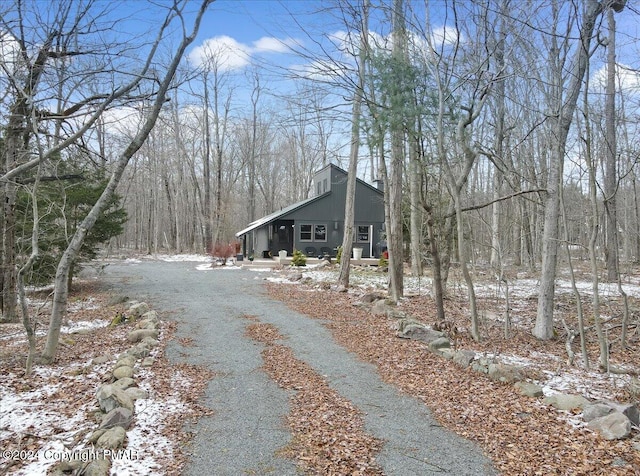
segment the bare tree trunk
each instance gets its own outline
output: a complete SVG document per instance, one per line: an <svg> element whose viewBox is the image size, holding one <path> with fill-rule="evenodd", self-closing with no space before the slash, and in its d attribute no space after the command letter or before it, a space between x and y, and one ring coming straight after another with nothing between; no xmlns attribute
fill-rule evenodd
<svg viewBox="0 0 640 476"><path fill-rule="evenodd" d="M600 225L600 213L598 209L598 202L597 167L592 152L592 141L589 106L588 104L589 76L588 77L589 68L587 64L587 84L585 89L584 98L585 131L583 139L584 145L584 155L588 170L589 195L592 215L591 222L591 234L589 242L589 254L592 278L592 295L593 317L600 350L599 367L608 372L609 370L609 347L606 336L603 331L600 309L599 280L597 248L597 244Z"/></svg>
<svg viewBox="0 0 640 476"><path fill-rule="evenodd" d="M427 204L425 200L423 200L423 207L427 215L427 229L432 261L433 285L434 297L436 304L436 316L437 322L441 323L445 321L444 300L444 288L441 270L442 270L439 250L437 244L437 239L434 230L433 210L432 206Z"/></svg>
<svg viewBox="0 0 640 476"><path fill-rule="evenodd" d="M562 102L562 72L557 58L551 60L555 62L554 78L557 97L555 99L557 109L554 113L553 144L545 204L542 262L541 278L538 296L538 304L536 321L532 334L539 339L546 340L553 338L553 316L559 230L558 224L559 208L559 190L561 186L563 166L567 139L590 54L589 50L596 19L602 11L602 5L596 0L588 0L580 32L580 42L574 56L572 73L566 100ZM554 50L558 51L557 41L554 36Z"/></svg>
<svg viewBox="0 0 640 476"><path fill-rule="evenodd" d="M211 174L210 170L211 156L211 139L209 119L209 98L208 75L209 71L205 69L203 73L204 99L203 124L204 158L203 156L203 178L204 200L203 204L204 226L204 245L205 253L212 253L214 249L214 244L212 228L211 189Z"/></svg>
<svg viewBox="0 0 640 476"><path fill-rule="evenodd" d="M252 111L252 119L250 151L248 170L248 193L249 191L248 203L249 211L248 209L249 224L256 220L256 168L258 159L257 148L258 106L261 90L258 73L254 75L254 86L251 97Z"/></svg>
<svg viewBox="0 0 640 476"><path fill-rule="evenodd" d="M2 322L16 322L18 318L16 311L16 264L15 241L15 228L16 222L15 207L17 191L16 184L10 180L3 184L3 200L2 251ZM20 145L22 138L24 127L22 120L17 114L12 114L10 118L5 141L5 149L6 171L12 170L19 163L20 150L24 150Z"/></svg>
<svg viewBox="0 0 640 476"><path fill-rule="evenodd" d="M422 169L420 165L420 156L418 138L412 137L410 145L410 166L409 175L410 197L410 212L411 262L412 274L415 276L423 276L422 253L422 232L423 218L420 193L421 187L421 175Z"/></svg>
<svg viewBox="0 0 640 476"><path fill-rule="evenodd" d="M403 248L402 203L402 179L405 161L404 134L404 128L401 122L397 118L391 128L391 156L390 179L388 187L389 195L389 216L390 222L387 230L388 236L389 266L389 281L391 300L398 301L403 295ZM392 54L398 62L404 62L406 51L406 38L403 0L393 0L393 50Z"/></svg>
<svg viewBox="0 0 640 476"><path fill-rule="evenodd" d="M221 239L222 233L223 211L223 202L222 198L223 186L223 169L224 147L226 139L226 131L228 123L228 115L230 108L231 93L227 96L224 107L224 112L221 119L219 105L220 84L216 72L216 77L214 91L214 115L215 151L216 177L215 183L216 187L215 192L215 204L213 212L213 241L214 245Z"/></svg>
<svg viewBox="0 0 640 476"><path fill-rule="evenodd" d="M357 166L359 153L360 133L360 121L365 81L365 62L368 55L368 46L367 35L369 34L368 27L369 0L365 0L362 6L362 23L360 31L360 49L357 60L358 70L358 81L354 93L352 109L351 138L348 176L347 182L343 242L338 283L345 288L349 286L350 268L350 261L353 244Z"/></svg>
<svg viewBox="0 0 640 476"><path fill-rule="evenodd" d="M38 243L39 233L39 215L37 195L36 192L38 188L40 175L39 166L32 192L32 205L33 225L31 237L31 253L28 259L20 269L17 274L18 295L21 306L23 324L27 336L28 346L28 352L25 367L25 375L30 377L32 370L32 366L35 358L36 350L36 329L30 318L27 300L25 294L24 276L31 270L39 254L39 247Z"/></svg>
<svg viewBox="0 0 640 476"><path fill-rule="evenodd" d="M505 119L505 81L503 77L499 77L496 81L495 87L496 109L495 154L500 162L504 162ZM491 252L490 263L495 268L502 268L502 264L501 260L502 254L500 239L500 220L502 203L496 201L492 206L491 237ZM503 13L501 16L500 30L495 53L496 67L497 71L504 71L505 67L504 53L506 37L505 17ZM500 198L501 194L503 175L500 169L496 167L494 172L493 183L493 191L494 199Z"/></svg>
<svg viewBox="0 0 640 476"><path fill-rule="evenodd" d="M595 175L595 166L591 161L591 157L588 158L589 168L589 184L592 212L591 238L589 244L589 251L592 279L592 294L593 318L600 349L599 367L605 371L609 370L608 356L609 358L608 342L603 330L600 309L599 282L598 274L597 255L597 244L599 225L599 214L597 202L597 187ZM587 144L587 148L590 148L590 144Z"/></svg>
<svg viewBox="0 0 640 476"><path fill-rule="evenodd" d="M157 94L150 112L139 131L119 157L106 187L98 200L78 227L62 256L58 265L54 285L54 298L46 345L41 357L46 361L52 361L55 357L58 345L62 321L65 314L68 298L67 280L73 262L78 254L86 236L93 226L115 192L130 159L140 148L149 135L157 120L176 71L186 49L194 40L200 25L201 19L212 0L203 0L196 18L192 32L184 36L158 88Z"/></svg>
<svg viewBox="0 0 640 476"><path fill-rule="evenodd" d="M16 254L16 210L17 186L10 174L17 174L28 153L31 131L28 125L31 121L32 104L32 96L44 71L45 67L54 38L59 33L52 31L39 49L38 54L32 65L28 65L28 73L16 93L17 98L15 103L9 109L9 121L4 142L5 149L4 154L5 161L3 187L2 266L2 321L7 322L16 322L18 318L16 311L17 301L16 289L17 279ZM21 57L25 58L29 57L24 39L20 37Z"/></svg>
<svg viewBox="0 0 640 476"><path fill-rule="evenodd" d="M466 128L470 126L478 116L484 104L487 97L487 90L485 92L476 108L469 108L468 117L464 117L460 119L457 129L457 137L459 142L463 148L465 156L465 163L461 174L456 178L454 177L450 167L447 165L448 174L451 185L450 187L454 200L457 236L458 240L458 255L462 273L468 290L471 318L471 334L474 340L479 341L480 339L476 296L471 275L469 271L467 249L464 236L464 230L461 200L462 190L467 181L467 178L478 154L469 144L469 139L466 132Z"/></svg>
<svg viewBox="0 0 640 476"><path fill-rule="evenodd" d="M607 77L605 99L605 118L606 140L604 176L604 204L606 220L605 234L606 238L606 244L605 248L607 268L607 278L609 282L615 282L618 277L618 265L619 265L617 232L618 226L616 202L617 174L616 109L615 105L616 79L616 60L615 49L616 27L613 9L608 7L607 15L609 35L607 45Z"/></svg>
<svg viewBox="0 0 640 476"><path fill-rule="evenodd" d="M567 256L568 266L572 290L576 300L576 311L578 323L578 331L580 338L581 352L584 368L589 370L589 360L587 348L585 327L584 322L584 314L581 295L577 287L569 242L568 225L566 215L566 209L564 201L564 195L563 190L560 190L560 207L562 215L563 228L564 232L564 243ZM571 348L571 341L575 335L568 337L567 344L569 357L571 365L573 364L573 358ZM565 328L569 334L571 331L565 322Z"/></svg>

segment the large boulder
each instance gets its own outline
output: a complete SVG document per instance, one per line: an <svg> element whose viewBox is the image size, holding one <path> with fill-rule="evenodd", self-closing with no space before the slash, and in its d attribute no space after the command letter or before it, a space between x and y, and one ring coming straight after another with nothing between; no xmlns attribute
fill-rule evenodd
<svg viewBox="0 0 640 476"><path fill-rule="evenodd" d="M488 374L490 378L496 381L507 383L514 383L523 380L523 376L521 370L517 367L512 365L500 363L491 363L488 367Z"/></svg>
<svg viewBox="0 0 640 476"><path fill-rule="evenodd" d="M471 369L479 373L482 373L487 374L489 370L489 365L494 362L492 362L489 358L485 357L480 357L480 358L474 361L471 365Z"/></svg>
<svg viewBox="0 0 640 476"><path fill-rule="evenodd" d="M390 314L392 314L395 309L395 306L391 304L385 299L381 299L373 302L373 304L371 307L371 313L374 315L387 316Z"/></svg>
<svg viewBox="0 0 640 476"><path fill-rule="evenodd" d="M122 407L118 407L103 416L101 424L99 425L99 429L109 429L114 427L119 426L125 429L129 428L132 422L133 418L133 412L126 408Z"/></svg>
<svg viewBox="0 0 640 476"><path fill-rule="evenodd" d="M381 294L375 293L368 293L364 295L363 295L361 299L360 298L360 303L365 304L371 304L377 301L384 300L385 296Z"/></svg>
<svg viewBox="0 0 640 476"><path fill-rule="evenodd" d="M112 360L112 356L108 355L100 355L102 356L95 357L91 362L92 365L100 365L108 362Z"/></svg>
<svg viewBox="0 0 640 476"><path fill-rule="evenodd" d="M526 396L534 398L541 397L543 396L543 389L539 385L529 382L518 381L520 382L516 382L514 386L518 389L520 393Z"/></svg>
<svg viewBox="0 0 640 476"><path fill-rule="evenodd" d="M136 302L131 305L128 311L129 313L129 318L132 320L136 320L149 311L149 307L147 303L143 302Z"/></svg>
<svg viewBox="0 0 640 476"><path fill-rule="evenodd" d="M136 326L139 329L157 329L158 327L158 323L153 321L154 320L147 319L143 319L139 321L138 322Z"/></svg>
<svg viewBox="0 0 640 476"><path fill-rule="evenodd" d="M627 387L629 392L631 395L635 400L640 401L640 379L636 377L632 377Z"/></svg>
<svg viewBox="0 0 640 476"><path fill-rule="evenodd" d="M125 391L131 398L132 400L143 399L147 399L148 397L148 392L138 387L130 387L125 390Z"/></svg>
<svg viewBox="0 0 640 476"><path fill-rule="evenodd" d="M580 395L558 393L558 394L545 397L544 402L559 410L563 410L567 411L579 409L581 410L590 404L589 400Z"/></svg>
<svg viewBox="0 0 640 476"><path fill-rule="evenodd" d="M159 341L150 336L147 336L142 339L141 343L145 345L150 349L157 347L159 345Z"/></svg>
<svg viewBox="0 0 640 476"><path fill-rule="evenodd" d="M155 310L150 310L146 312L141 316L141 320L149 321L153 322L157 324L159 323L159 319L158 314Z"/></svg>
<svg viewBox="0 0 640 476"><path fill-rule="evenodd" d="M470 350L459 350L454 353L453 357L453 361L457 364L465 368L469 367L475 359L476 355L474 351Z"/></svg>
<svg viewBox="0 0 640 476"><path fill-rule="evenodd" d="M444 348L439 351L440 356L448 360L453 360L457 352L457 351L451 348Z"/></svg>
<svg viewBox="0 0 640 476"><path fill-rule="evenodd" d="M141 367L145 368L152 367L154 363L154 361L153 357L145 357L140 364Z"/></svg>
<svg viewBox="0 0 640 476"><path fill-rule="evenodd" d="M135 382L133 378L129 378L125 377L117 380L111 384L112 386L125 390L130 387L135 385Z"/></svg>
<svg viewBox="0 0 640 476"><path fill-rule="evenodd" d="M92 432L88 439L88 443L95 446L95 445L100 437L107 431L106 427L105 429L98 429Z"/></svg>
<svg viewBox="0 0 640 476"><path fill-rule="evenodd" d="M447 349L451 347L451 343L447 337L438 337L438 338L429 342L428 345L429 350L437 354L439 354L443 349Z"/></svg>
<svg viewBox="0 0 640 476"><path fill-rule="evenodd" d="M597 402L584 407L582 417L585 422L589 422L598 418L608 415L614 411L610 406L606 404L601 402Z"/></svg>
<svg viewBox="0 0 640 476"><path fill-rule="evenodd" d="M92 448L75 451L48 472L46 473L52 476L62 476L72 474L81 474L84 476L109 476L111 463L108 457L103 456Z"/></svg>
<svg viewBox="0 0 640 476"><path fill-rule="evenodd" d="M112 373L114 378L117 380L125 378L132 378L134 373L134 371L132 367L126 366L121 366L116 368L115 368Z"/></svg>
<svg viewBox="0 0 640 476"><path fill-rule="evenodd" d="M432 329L424 323L411 319L400 319L397 323L397 330L396 335L401 338L417 340L427 343L427 344L434 341L439 338L446 337L444 333Z"/></svg>
<svg viewBox="0 0 640 476"><path fill-rule="evenodd" d="M158 338L159 333L157 329L139 329L131 331L128 335L127 338L129 342L134 343L142 341L146 337L151 337L154 339Z"/></svg>
<svg viewBox="0 0 640 476"><path fill-rule="evenodd" d="M640 414L637 406L632 404L625 403L609 402L605 403L614 410L623 414L630 420L632 424L636 426L640 426Z"/></svg>
<svg viewBox="0 0 640 476"><path fill-rule="evenodd" d="M133 402L130 397L126 394L124 390L113 385L109 384L105 384L98 389L97 394L98 404L103 412L108 413L118 407L123 407L133 411L134 407Z"/></svg>
<svg viewBox="0 0 640 476"><path fill-rule="evenodd" d="M107 458L97 458L89 462L90 463L84 469L82 473L83 476L109 476L111 473L111 461Z"/></svg>
<svg viewBox="0 0 640 476"><path fill-rule="evenodd" d="M116 426L106 431L98 440L96 446L100 448L114 449L119 448L123 444L126 434L125 429L119 426Z"/></svg>
<svg viewBox="0 0 640 476"><path fill-rule="evenodd" d="M607 415L597 418L589 422L587 427L601 434L601 436L607 440L615 440L627 438L630 435L632 426L630 420L622 413L615 411Z"/></svg>
<svg viewBox="0 0 640 476"><path fill-rule="evenodd" d="M114 369L119 367L121 366L134 367L136 360L134 357L128 354L124 354L119 357L114 366Z"/></svg>
<svg viewBox="0 0 640 476"><path fill-rule="evenodd" d="M131 355L137 359L148 357L150 354L150 349L147 344L143 342L140 342L126 352Z"/></svg>

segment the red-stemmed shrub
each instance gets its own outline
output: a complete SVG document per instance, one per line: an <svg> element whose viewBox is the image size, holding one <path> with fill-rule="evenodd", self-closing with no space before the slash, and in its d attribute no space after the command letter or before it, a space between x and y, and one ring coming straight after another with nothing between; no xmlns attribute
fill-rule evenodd
<svg viewBox="0 0 640 476"><path fill-rule="evenodd" d="M236 246L233 244L229 244L217 242L214 246L212 254L213 258L219 260L223 261L223 265L229 257L235 256L236 252Z"/></svg>

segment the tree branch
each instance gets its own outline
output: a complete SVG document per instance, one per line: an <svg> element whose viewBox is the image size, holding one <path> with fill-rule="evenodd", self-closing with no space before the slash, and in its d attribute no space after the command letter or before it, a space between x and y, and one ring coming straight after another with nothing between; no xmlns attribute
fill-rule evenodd
<svg viewBox="0 0 640 476"><path fill-rule="evenodd" d="M509 195L498 198L482 204L464 208L461 209L461 212L466 212L480 209L485 208L493 204L498 202L507 200L518 196L530 193L534 193L545 192L547 189L532 189L530 190L526 190L513 193ZM455 211L443 216L443 218L450 218L455 216Z"/></svg>

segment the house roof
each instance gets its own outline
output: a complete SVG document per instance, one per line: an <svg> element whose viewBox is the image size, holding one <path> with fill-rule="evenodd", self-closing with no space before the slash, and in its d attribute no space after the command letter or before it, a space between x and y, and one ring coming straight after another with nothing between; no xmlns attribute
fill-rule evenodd
<svg viewBox="0 0 640 476"><path fill-rule="evenodd" d="M269 224L286 215L292 212L324 197L330 194L330 191L323 194L315 196L288 206L278 211L263 217L249 224L248 227L236 233L235 236L239 237L259 227Z"/></svg>
<svg viewBox="0 0 640 476"><path fill-rule="evenodd" d="M308 199L290 205L278 211L263 217L251 223L244 229L236 233L235 236L239 237L246 234L251 231L258 228L271 223L305 206L332 193L330 190L320 195L317 195ZM335 165L330 163L318 171L314 175L316 176L328 168L336 169L346 176L349 174L346 171ZM365 186L372 190L373 190L382 195L384 193L377 188L356 177L356 182Z"/></svg>

